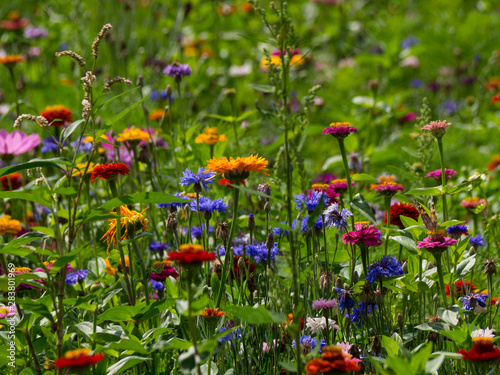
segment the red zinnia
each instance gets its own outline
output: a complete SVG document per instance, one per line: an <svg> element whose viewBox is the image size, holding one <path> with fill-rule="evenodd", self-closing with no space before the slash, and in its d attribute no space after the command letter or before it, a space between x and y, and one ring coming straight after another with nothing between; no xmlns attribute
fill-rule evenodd
<svg viewBox="0 0 500 375"><path fill-rule="evenodd" d="M405 228L399 216L404 216L417 220L419 216L419 212L412 204L404 203L396 203L390 206L390 224L395 225L401 228ZM384 224L387 224L387 212L386 210Z"/></svg>
<svg viewBox="0 0 500 375"><path fill-rule="evenodd" d="M463 284L460 280L455 283L456 285L456 291L458 296L463 296L469 293L475 289L476 285L475 284L471 284L469 281L465 281L465 287ZM447 296L451 296L451 292L449 284L446 284L445 288L446 294Z"/></svg>
<svg viewBox="0 0 500 375"><path fill-rule="evenodd" d="M52 106L48 106L39 114L47 119L51 126L55 127L68 126L72 121L72 113L69 109L62 105L56 105Z"/></svg>
<svg viewBox="0 0 500 375"><path fill-rule="evenodd" d="M231 279L234 279L238 281L241 279L242 281L246 280L246 271L247 269L250 274L258 267L254 264L250 263L248 258L244 258L241 256L233 256L233 269L230 275ZM245 266L246 267L242 268L238 265L239 259L243 259Z"/></svg>
<svg viewBox="0 0 500 375"><path fill-rule="evenodd" d="M493 339L486 337L477 337L472 339L474 343L472 348L469 352L463 349L458 352L464 360L469 360L475 362L482 362L486 364L485 362L492 362L500 360L500 350L493 346Z"/></svg>
<svg viewBox="0 0 500 375"><path fill-rule="evenodd" d="M202 245L192 244L184 244L179 246L179 251L175 251L168 253L168 259L173 261L177 261L179 264L187 266L191 265L198 266L207 261L212 261L216 260L214 253L210 252L204 251Z"/></svg>
<svg viewBox="0 0 500 375"><path fill-rule="evenodd" d="M99 353L94 355L89 355L90 351L89 349L79 349L75 350L72 350L65 353L64 357L57 359L54 363L56 367L61 368L81 368L89 366L94 365L105 358L104 354Z"/></svg>
<svg viewBox="0 0 500 375"><path fill-rule="evenodd" d="M3 191L11 190L15 190L19 189L22 185L22 175L18 173L15 173L0 177L1 186Z"/></svg>
<svg viewBox="0 0 500 375"><path fill-rule="evenodd" d="M91 177L91 181L93 181L97 178L104 180L108 179L117 175L128 175L130 172L129 168L123 163L108 163L110 164L98 165L93 168Z"/></svg>
<svg viewBox="0 0 500 375"><path fill-rule="evenodd" d="M219 181L219 185L224 186L227 188L232 188L232 185L236 184L234 183L235 182L230 180L223 178ZM243 185L245 185L245 180L242 180L241 183Z"/></svg>

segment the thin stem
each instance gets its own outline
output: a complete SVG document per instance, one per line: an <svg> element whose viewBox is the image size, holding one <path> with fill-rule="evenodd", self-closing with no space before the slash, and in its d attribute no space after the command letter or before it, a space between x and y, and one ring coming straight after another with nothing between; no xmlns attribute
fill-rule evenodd
<svg viewBox="0 0 500 375"><path fill-rule="evenodd" d="M447 204L445 190L446 183L446 179L444 161L444 154L443 149L442 138L437 138L438 142L440 157L441 162L442 178L442 185L443 193L442 197L443 201L443 217L445 222L448 221L448 217Z"/></svg>
<svg viewBox="0 0 500 375"><path fill-rule="evenodd" d="M443 307L446 308L447 303L443 273L442 264L442 253L437 253L439 254L434 254L434 257L436 261L436 265L438 273L439 281L439 288L440 290L443 303Z"/></svg>
<svg viewBox="0 0 500 375"><path fill-rule="evenodd" d="M387 218L386 233L385 238L384 255L387 256L388 250L389 237L390 225L390 219L391 221L390 213L391 207L390 209L391 203L391 198L390 196L386 196L385 199L386 206Z"/></svg>

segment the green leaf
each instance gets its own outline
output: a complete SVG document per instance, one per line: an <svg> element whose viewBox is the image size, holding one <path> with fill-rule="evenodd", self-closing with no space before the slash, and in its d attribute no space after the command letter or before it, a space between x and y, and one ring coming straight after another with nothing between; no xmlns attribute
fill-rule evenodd
<svg viewBox="0 0 500 375"><path fill-rule="evenodd" d="M410 252L410 253L415 255L418 254L418 250L417 250L415 241L413 239L403 236L390 236L390 238L401 245Z"/></svg>
<svg viewBox="0 0 500 375"><path fill-rule="evenodd" d="M141 354L147 355L148 351L139 343L141 342L131 339L123 339L118 342L114 342L105 347L108 349L122 350L126 350L128 351L130 350L136 353Z"/></svg>
<svg viewBox="0 0 500 375"><path fill-rule="evenodd" d="M76 197L78 193L76 189L72 187L59 187L53 190L54 193L72 197Z"/></svg>
<svg viewBox="0 0 500 375"><path fill-rule="evenodd" d="M286 316L283 314L269 311L263 306L258 306L256 309L250 306L246 306L226 305L225 310L226 314L231 317L236 319L236 318L249 324L265 324L282 323L286 321Z"/></svg>
<svg viewBox="0 0 500 375"><path fill-rule="evenodd" d="M416 326L415 328L416 328L423 331L429 331L438 332L445 331L450 329L449 325L443 323L437 322L433 322L431 323L424 323Z"/></svg>
<svg viewBox="0 0 500 375"><path fill-rule="evenodd" d="M33 159L28 162L19 164L12 166L8 166L0 169L0 177L17 172L22 170L33 169L39 167L45 167L62 168L57 164L71 165L71 162L64 158L54 158L50 159Z"/></svg>
<svg viewBox="0 0 500 375"><path fill-rule="evenodd" d="M19 304L22 309L43 317L48 319L49 321L54 322L54 319L46 305L39 299L40 300L34 301L32 300L27 297L26 297L22 299L19 299Z"/></svg>
<svg viewBox="0 0 500 375"><path fill-rule="evenodd" d="M187 200L168 194L156 192L148 192L144 193L139 193L128 195L122 196L111 200L107 202L100 206L100 210L108 210L123 205L136 204L140 203L147 204L170 203L190 203Z"/></svg>
<svg viewBox="0 0 500 375"><path fill-rule="evenodd" d="M145 237L149 237L153 235L152 233L146 232L140 232L136 234L134 238L126 240L119 242L123 245L127 245L139 240L140 239Z"/></svg>
<svg viewBox="0 0 500 375"><path fill-rule="evenodd" d="M382 345L389 355L393 355L394 356L398 354L399 352L399 347L398 343L389 337L386 336L382 336Z"/></svg>
<svg viewBox="0 0 500 375"><path fill-rule="evenodd" d="M236 119L236 122L240 122L244 120L257 112L256 110L250 110L245 112Z"/></svg>
<svg viewBox="0 0 500 375"><path fill-rule="evenodd" d="M437 187L430 187L412 189L404 194L411 195L434 196L438 195L442 195L441 186Z"/></svg>
<svg viewBox="0 0 500 375"><path fill-rule="evenodd" d="M256 195L261 197L268 198L268 199L273 198L270 196L253 189L247 187L243 185L238 185L232 184L231 187L247 193L252 195Z"/></svg>
<svg viewBox="0 0 500 375"><path fill-rule="evenodd" d="M351 181L355 182L356 181L376 181L378 180L374 177L370 175L366 174L355 174L351 177Z"/></svg>
<svg viewBox="0 0 500 375"><path fill-rule="evenodd" d="M232 116L223 116L215 114L208 114L204 116L206 117L213 118L226 122L232 123L233 122L237 120Z"/></svg>
<svg viewBox="0 0 500 375"><path fill-rule="evenodd" d="M132 111L142 103L149 98L150 95L147 95L147 96L130 106L126 108L114 116L109 120L108 119L107 124L112 125L113 125L119 121L129 113Z"/></svg>
<svg viewBox="0 0 500 375"><path fill-rule="evenodd" d="M68 254L57 259L55 263L53 264L51 269L50 272L55 275L61 268L67 266L67 264L74 260L79 253L85 249L89 247L87 246L81 248L73 250L69 253Z"/></svg>
<svg viewBox="0 0 500 375"><path fill-rule="evenodd" d="M440 334L450 339L456 343L459 347L464 345L463 344L467 341L468 335L468 334L469 333L458 330L453 330L455 331L441 331Z"/></svg>
<svg viewBox="0 0 500 375"><path fill-rule="evenodd" d="M25 200L36 203L40 204L46 207L51 207L51 203L43 198L41 195L28 193L24 191L0 191L0 199L3 198L23 200Z"/></svg>
<svg viewBox="0 0 500 375"><path fill-rule="evenodd" d="M5 246L0 249L0 253L5 254L10 254L10 251L19 249L21 246L26 245L32 242L43 238L47 238L48 236L42 233L34 232L29 232L13 240L6 244L1 244ZM27 255L31 253L31 251L27 249L22 249ZM19 256L24 256L23 254Z"/></svg>
<svg viewBox="0 0 500 375"><path fill-rule="evenodd" d="M444 355L440 355L435 358L430 359L426 362L425 367L426 373L437 374L437 373L439 369L442 365L444 363L445 357Z"/></svg>
<svg viewBox="0 0 500 375"><path fill-rule="evenodd" d="M122 305L124 306L116 306L106 310L98 316L98 323L108 320L109 321L118 321L116 322L125 321L133 321L132 317L136 315L142 309L137 306L128 306Z"/></svg>
<svg viewBox="0 0 500 375"><path fill-rule="evenodd" d="M143 357L137 356L129 356L122 359L113 365L109 367L107 372L106 375L113 375L126 372L124 371L136 365L145 361L149 361L152 359L150 358Z"/></svg>
<svg viewBox="0 0 500 375"><path fill-rule="evenodd" d="M453 266L452 272L457 275L461 278L468 274L472 269L474 266L476 262L476 255L473 255L469 257L464 259L454 267Z"/></svg>
<svg viewBox="0 0 500 375"><path fill-rule="evenodd" d="M131 318L135 321L144 321L149 319L159 314L174 305L176 300L175 298L169 298L157 301L156 301Z"/></svg>
<svg viewBox="0 0 500 375"><path fill-rule="evenodd" d="M72 134L85 120L84 119L80 119L72 123L62 131L61 137L62 139L62 143L64 143Z"/></svg>
<svg viewBox="0 0 500 375"><path fill-rule="evenodd" d="M437 312L437 314L441 320L445 322L454 326L458 325L458 317L460 313L460 308L456 305L452 305L449 309L439 308Z"/></svg>
<svg viewBox="0 0 500 375"><path fill-rule="evenodd" d="M97 107L97 111L98 110L115 100L127 94L140 88L140 86L138 86L134 88L119 94L111 98L102 104ZM100 97L99 97L97 101L99 101L102 96ZM97 105L97 102L96 103Z"/></svg>
<svg viewBox="0 0 500 375"><path fill-rule="evenodd" d="M372 209L365 199L362 195L358 193L353 198L353 200L351 206L367 219L374 224L376 224L376 219L375 217Z"/></svg>
<svg viewBox="0 0 500 375"><path fill-rule="evenodd" d="M247 86L259 92L268 93L274 93L275 91L275 87L270 85L256 84L248 84Z"/></svg>

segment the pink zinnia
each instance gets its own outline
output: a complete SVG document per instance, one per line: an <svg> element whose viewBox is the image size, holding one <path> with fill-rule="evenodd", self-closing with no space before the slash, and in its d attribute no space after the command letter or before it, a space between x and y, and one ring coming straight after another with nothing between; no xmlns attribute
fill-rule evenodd
<svg viewBox="0 0 500 375"><path fill-rule="evenodd" d="M346 122L338 122L334 123L330 123L329 127L324 128L322 134L327 135L325 134L329 134L339 139L342 139L346 137L350 134L353 133L357 133L357 128L353 127L350 123Z"/></svg>
<svg viewBox="0 0 500 375"><path fill-rule="evenodd" d="M434 178L437 182L441 182L442 178L442 169L439 169L428 173L425 177L429 177ZM453 176L457 174L457 172L452 169L445 169L445 179L447 180Z"/></svg>
<svg viewBox="0 0 500 375"><path fill-rule="evenodd" d="M12 133L8 133L6 130L0 129L0 155L11 155L11 156L23 154L31 150L37 146L40 142L40 138L38 134L27 135L27 134L18 130L14 130Z"/></svg>
<svg viewBox="0 0 500 375"><path fill-rule="evenodd" d="M350 231L342 236L342 239L345 244L355 244L360 241L366 246L378 246L382 244L381 234L380 230L374 225L369 226L365 224L355 224L355 231Z"/></svg>
<svg viewBox="0 0 500 375"><path fill-rule="evenodd" d="M322 298L319 299L312 302L312 308L313 310L322 309L331 309L336 308L338 304L336 299L327 300Z"/></svg>
<svg viewBox="0 0 500 375"><path fill-rule="evenodd" d="M446 250L450 246L454 245L458 242L456 240L448 237L446 237L442 234L438 233L434 233L425 238L423 241L418 241L417 248L424 248L432 253L436 253L434 252L440 253Z"/></svg>
<svg viewBox="0 0 500 375"><path fill-rule="evenodd" d="M482 199L478 197L471 197L463 200L459 205L467 209L472 210L476 209L478 206L482 205L486 208L487 204L486 200Z"/></svg>
<svg viewBox="0 0 500 375"><path fill-rule="evenodd" d="M443 137L446 132L446 128L451 125L453 125L451 123L447 123L446 120L442 120L444 121L433 121L429 124L424 126L422 129L431 131L432 134L438 139Z"/></svg>
<svg viewBox="0 0 500 375"><path fill-rule="evenodd" d="M404 191L404 187L400 184L393 182L384 182L374 187L374 190L384 195L392 196L393 195L398 191Z"/></svg>

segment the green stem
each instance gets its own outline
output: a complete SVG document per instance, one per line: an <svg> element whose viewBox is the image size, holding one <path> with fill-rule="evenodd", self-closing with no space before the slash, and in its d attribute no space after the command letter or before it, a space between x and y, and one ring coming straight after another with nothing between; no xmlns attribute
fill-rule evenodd
<svg viewBox="0 0 500 375"><path fill-rule="evenodd" d="M387 215L387 219L386 232L385 238L384 255L387 256L388 250L389 237L390 225L390 219L391 221L390 213L391 207L390 209L391 203L391 198L390 196L386 196L385 199Z"/></svg>
<svg viewBox="0 0 500 375"><path fill-rule="evenodd" d="M436 265L438 273L439 281L439 288L440 290L443 303L443 307L446 308L447 302L444 279L443 275L442 262L442 253L433 254L436 261Z"/></svg>
<svg viewBox="0 0 500 375"><path fill-rule="evenodd" d="M195 358L198 357L196 334L195 327L192 314L192 305L193 301L192 288L192 270L188 269L188 306L188 321L189 329L191 337L193 344L195 354ZM199 364L196 364L197 371L198 375L201 375L201 370Z"/></svg>
<svg viewBox="0 0 500 375"><path fill-rule="evenodd" d="M438 144L440 156L441 163L442 177L442 185L443 193L442 197L443 201L443 217L445 222L448 221L448 215L447 206L446 195L444 191L446 184L446 179L444 161L444 154L443 149L442 138L438 138Z"/></svg>

